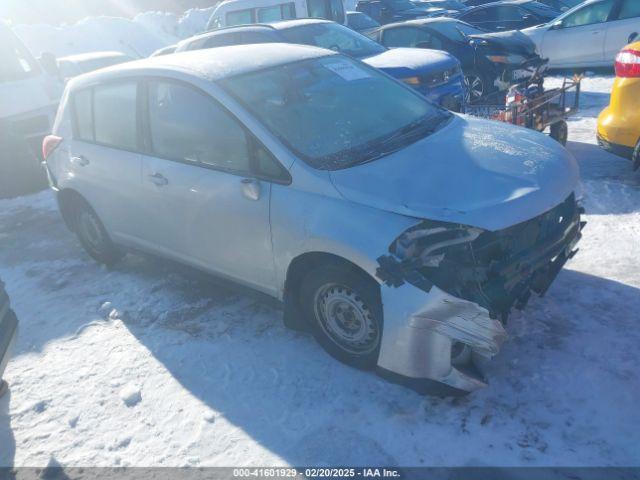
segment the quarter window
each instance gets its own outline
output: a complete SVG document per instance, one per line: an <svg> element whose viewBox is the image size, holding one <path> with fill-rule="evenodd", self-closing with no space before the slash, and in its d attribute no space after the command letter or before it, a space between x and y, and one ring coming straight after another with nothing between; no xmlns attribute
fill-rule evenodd
<svg viewBox="0 0 640 480"><path fill-rule="evenodd" d="M604 0L604 1L587 5L565 17L562 21L562 27L565 28L583 26L606 22L609 16L615 0Z"/></svg>
<svg viewBox="0 0 640 480"><path fill-rule="evenodd" d="M636 0L625 0L622 5L620 13L618 17L620 20L632 18L640 17L640 1Z"/></svg>
<svg viewBox="0 0 640 480"><path fill-rule="evenodd" d="M169 159L207 165L226 170L237 172L248 172L250 168L250 149L246 132L241 126L223 107L206 95L192 88L174 83L152 82L149 85L149 125L152 152L158 156Z"/></svg>
<svg viewBox="0 0 640 480"><path fill-rule="evenodd" d="M94 87L93 92L93 118L94 124L93 129L95 142L101 144L127 150L136 150L138 146L137 111L137 82L132 82L110 84ZM79 117L78 133L87 135L88 127L79 125L81 121ZM83 114L86 119L86 103L85 103Z"/></svg>
<svg viewBox="0 0 640 480"><path fill-rule="evenodd" d="M92 89L85 89L77 92L74 96L73 103L75 111L75 135L78 139L91 142L95 141L93 129L93 108Z"/></svg>

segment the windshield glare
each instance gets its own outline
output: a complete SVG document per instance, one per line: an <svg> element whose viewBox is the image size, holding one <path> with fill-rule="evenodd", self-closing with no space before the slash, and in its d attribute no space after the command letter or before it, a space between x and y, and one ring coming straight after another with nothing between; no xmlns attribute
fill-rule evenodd
<svg viewBox="0 0 640 480"><path fill-rule="evenodd" d="M449 21L445 22L433 22L428 25L429 27L445 36L451 40L456 41L467 41L467 36L483 34L487 32L460 21Z"/></svg>
<svg viewBox="0 0 640 480"><path fill-rule="evenodd" d="M12 34L8 33L0 32L0 82L14 81L30 77L38 72L38 66L35 60L30 53Z"/></svg>
<svg viewBox="0 0 640 480"><path fill-rule="evenodd" d="M415 8L414 4L409 0L387 0L390 5L391 3L393 10L398 11L407 10Z"/></svg>
<svg viewBox="0 0 640 480"><path fill-rule="evenodd" d="M287 29L280 32L289 42L293 43L310 45L333 50L356 58L362 58L379 54L385 51L385 47L362 35L344 26L333 23L322 23L318 24L313 24Z"/></svg>
<svg viewBox="0 0 640 480"><path fill-rule="evenodd" d="M331 170L343 168L379 157L383 149L400 148L429 134L424 128L410 138L397 136L398 131L410 127L417 122L433 128L451 117L450 113L432 104L413 91L369 67L341 55L335 55L290 64L226 79L221 84L295 153L314 168Z"/></svg>

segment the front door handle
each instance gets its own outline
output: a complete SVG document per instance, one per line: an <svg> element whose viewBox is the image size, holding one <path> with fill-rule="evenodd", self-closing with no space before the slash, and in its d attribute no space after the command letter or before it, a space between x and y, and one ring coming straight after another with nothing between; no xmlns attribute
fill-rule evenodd
<svg viewBox="0 0 640 480"><path fill-rule="evenodd" d="M153 173L148 176L152 183L153 183L157 186L164 186L168 184L168 179L161 174L159 173Z"/></svg>
<svg viewBox="0 0 640 480"><path fill-rule="evenodd" d="M259 180L254 178L243 178L241 181L242 193L244 197L250 200L256 201L260 198L261 194L261 185Z"/></svg>
<svg viewBox="0 0 640 480"><path fill-rule="evenodd" d="M82 167L89 165L90 161L85 157L81 155L77 156L75 156L70 159L71 163Z"/></svg>

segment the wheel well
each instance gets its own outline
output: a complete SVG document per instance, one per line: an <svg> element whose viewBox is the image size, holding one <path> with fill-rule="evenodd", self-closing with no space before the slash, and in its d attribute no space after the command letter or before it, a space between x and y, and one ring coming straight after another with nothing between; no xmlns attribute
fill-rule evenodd
<svg viewBox="0 0 640 480"><path fill-rule="evenodd" d="M305 276L315 268L329 264L338 264L348 268L370 280L373 288L379 289L379 284L370 274L352 262L342 257L333 254L322 252L307 252L293 259L288 268L285 282L284 301L284 317L285 325L296 330L305 330L307 325L306 321L303 317L299 303L300 287Z"/></svg>
<svg viewBox="0 0 640 480"><path fill-rule="evenodd" d="M78 205L83 204L89 204L81 194L74 190L70 189L63 189L57 193L57 200L62 217L65 223L70 230L74 230L74 214Z"/></svg>

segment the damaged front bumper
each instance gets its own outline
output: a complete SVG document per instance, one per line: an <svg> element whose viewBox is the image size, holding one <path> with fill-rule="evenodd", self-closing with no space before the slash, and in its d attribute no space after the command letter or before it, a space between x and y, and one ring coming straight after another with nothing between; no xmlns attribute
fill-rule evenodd
<svg viewBox="0 0 640 480"><path fill-rule="evenodd" d="M424 221L406 231L392 243L388 255L380 257L377 275L384 283L381 290L385 323L378 365L382 373L422 389L416 382L421 382L426 386L446 386L447 393L472 391L487 386L474 365L482 358L489 359L496 355L507 336L503 326L512 308L523 309L532 293L544 294L568 259L573 256L584 225L580 218L582 211L573 194L553 209L528 221L499 231L491 232L468 226L438 222ZM470 352L467 361L461 362L452 352L461 345Z"/></svg>

